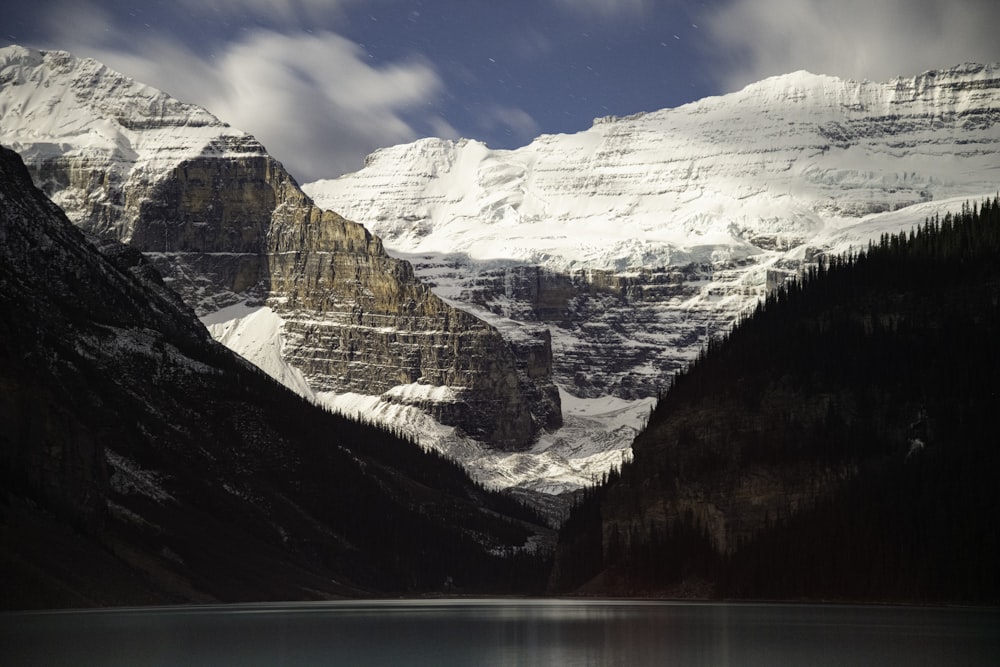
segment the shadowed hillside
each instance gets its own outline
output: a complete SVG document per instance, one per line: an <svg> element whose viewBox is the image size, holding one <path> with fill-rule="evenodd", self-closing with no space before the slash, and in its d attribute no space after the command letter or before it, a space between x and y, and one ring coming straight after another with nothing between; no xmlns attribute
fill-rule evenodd
<svg viewBox="0 0 1000 667"><path fill-rule="evenodd" d="M204 328L135 250L111 243L99 251L32 184L18 156L4 149L0 155L0 558L5 573L0 591L3 607L84 606L171 601L311 599L350 595L431 591L524 591L539 587L546 563L523 549L530 537L546 531L530 511L474 484L458 466L386 430L356 423L316 408L209 338Z"/></svg>
<svg viewBox="0 0 1000 667"><path fill-rule="evenodd" d="M561 532L554 582L558 588L611 594L934 601L996 601L1000 596L995 564L1000 556L997 417L1000 406L1000 205L995 198L926 223L909 234L886 236L860 254L823 260L799 282L788 284L744 318L724 340L712 342L690 369L677 375L634 444L634 460L585 497Z"/></svg>

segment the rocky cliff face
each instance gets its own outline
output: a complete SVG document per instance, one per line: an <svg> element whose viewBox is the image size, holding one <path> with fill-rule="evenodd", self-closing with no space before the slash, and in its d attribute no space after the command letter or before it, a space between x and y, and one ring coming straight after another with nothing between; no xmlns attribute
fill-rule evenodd
<svg viewBox="0 0 1000 667"><path fill-rule="evenodd" d="M402 385L410 385L410 391L393 391L394 400L408 402L429 412L444 424L461 426L471 437L512 450L529 443L539 427L552 428L560 423L559 398L548 373L536 373L528 357L520 370L514 350L491 325L445 303L415 278L409 263L386 256L380 241L361 226L329 211L320 211L289 182L282 206L276 209L268 236L270 291L268 303L285 321L285 349L288 362L304 371L314 391L346 391L364 394L382 394ZM542 358L551 357L543 346Z"/></svg>
<svg viewBox="0 0 1000 667"><path fill-rule="evenodd" d="M435 590L447 580L485 588L505 565L494 553L526 545L531 523L506 516L508 501L472 484L462 469L386 432L330 414L303 400L212 339L190 309L178 300L139 251L111 240L99 252L33 184L16 153L0 148L0 519L1 606L79 606L176 601L320 599L369 591Z"/></svg>
<svg viewBox="0 0 1000 667"><path fill-rule="evenodd" d="M705 284L711 282L713 302L744 303L763 295L765 287L745 282L754 260L739 261L689 264L652 268L641 267L627 273L596 269L561 272L538 266L517 266L484 270L462 292L462 298L494 316L545 327L553 333L554 381L577 396L589 398L611 395L631 400L654 396L666 386L668 370L683 367L689 360L691 351L722 326L718 307L700 301Z"/></svg>
<svg viewBox="0 0 1000 667"><path fill-rule="evenodd" d="M396 400L409 401L479 440L506 449L522 448L542 429L560 424L559 395L546 372L547 341L541 338L531 351L538 359L519 359L516 350L491 326L441 300L419 282L407 262L386 256L380 241L357 224L316 208L282 167L252 137L224 125L203 110L179 102L90 60L79 60L69 55L10 47L0 51L0 139L23 155L36 183L59 204L78 225L105 238L123 241L144 252L183 298L202 315L243 301L269 305L285 322L282 348L286 361L300 370L314 391L382 393L400 385L416 385L416 390L395 392Z"/></svg>

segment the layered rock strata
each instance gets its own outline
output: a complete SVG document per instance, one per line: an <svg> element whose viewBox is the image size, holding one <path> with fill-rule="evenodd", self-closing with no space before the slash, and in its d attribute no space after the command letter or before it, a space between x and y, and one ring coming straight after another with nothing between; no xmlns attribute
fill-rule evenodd
<svg viewBox="0 0 1000 667"><path fill-rule="evenodd" d="M885 82L855 81L801 72L770 78L733 93L630 117L597 119L591 129L573 134L545 135L516 150L493 150L476 141L428 139L376 151L359 172L303 186L320 206L334 208L380 235L390 252L409 259L442 296L521 322L542 323L552 330L557 381L579 397L608 393L626 398L655 395L663 378L692 359L711 336L724 331L766 292L800 270L833 235L869 216L956 197L974 197L995 192L1000 144L1000 65L966 64Z"/></svg>
<svg viewBox="0 0 1000 667"><path fill-rule="evenodd" d="M738 261L690 264L655 268L642 268L625 273L597 269L560 272L537 266L519 266L490 269L470 278L456 275L451 286L460 301L502 318L544 327L552 337L554 380L579 397L594 398L610 394L631 400L654 396L667 385L671 373L686 366L694 352L730 320L719 310L756 299L765 295L764 270L753 258Z"/></svg>

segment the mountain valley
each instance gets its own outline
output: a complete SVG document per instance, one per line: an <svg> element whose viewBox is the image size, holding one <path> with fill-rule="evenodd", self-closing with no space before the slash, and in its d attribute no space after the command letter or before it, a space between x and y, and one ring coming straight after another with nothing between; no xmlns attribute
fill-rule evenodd
<svg viewBox="0 0 1000 667"><path fill-rule="evenodd" d="M552 542L552 530L535 515L507 497L474 484L460 467L389 431L322 411L216 342L138 250L105 240L99 250L34 185L17 154L2 148L0 158L0 452L0 556L6 574L0 588L3 608L47 607L256 600L318 599L453 590L496 592L543 588L546 568L538 545Z"/></svg>
<svg viewBox="0 0 1000 667"><path fill-rule="evenodd" d="M541 136L522 148L496 151L477 141L428 138L375 151L358 172L302 185L251 135L91 59L15 46L0 49L0 145L0 231L0 561L9 575L0 590L8 608L418 595L528 594L996 603L999 499L992 480L1000 251L1000 65L965 64L881 83L795 72L671 109L602 119L576 134Z"/></svg>
<svg viewBox="0 0 1000 667"><path fill-rule="evenodd" d="M533 497L576 492L631 458L631 443L672 376L767 295L826 256L855 249L994 191L1000 176L1000 68L966 64L880 84L797 72L755 83L738 92L656 112L596 120L591 129L572 135L545 135L519 150L495 151L476 141L429 139L377 151L357 173L302 186L249 135L90 60L10 46L0 58L0 141L22 154L36 184L87 232L140 249L218 339L312 402L401 431L462 464L482 483Z"/></svg>

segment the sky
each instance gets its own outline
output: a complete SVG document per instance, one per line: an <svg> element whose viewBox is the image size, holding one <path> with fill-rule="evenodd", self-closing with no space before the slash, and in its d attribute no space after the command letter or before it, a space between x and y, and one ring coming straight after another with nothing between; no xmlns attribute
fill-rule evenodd
<svg viewBox="0 0 1000 667"><path fill-rule="evenodd" d="M653 111L736 90L763 78L803 69L819 74L882 81L967 62L1000 62L1000 2L989 0L485 0L0 0L0 43L63 50L99 60L137 80L204 107L225 122L254 135L302 183L362 169L365 156L376 149L428 136L477 139L496 149L523 147L538 135L586 130L596 117Z"/></svg>

